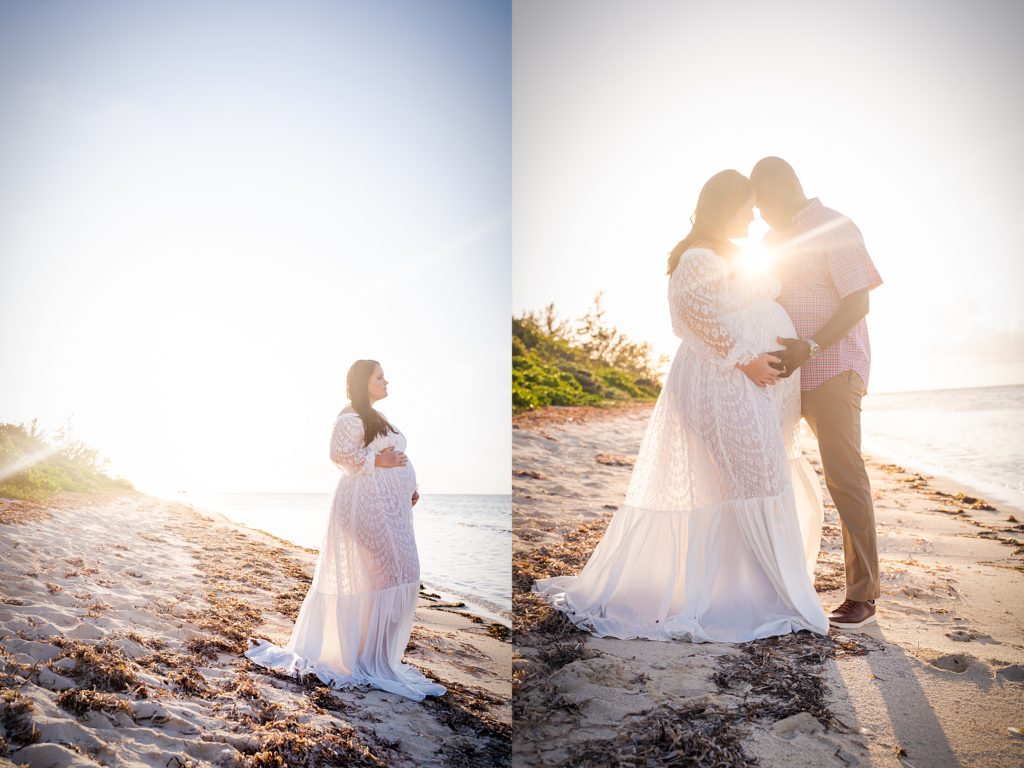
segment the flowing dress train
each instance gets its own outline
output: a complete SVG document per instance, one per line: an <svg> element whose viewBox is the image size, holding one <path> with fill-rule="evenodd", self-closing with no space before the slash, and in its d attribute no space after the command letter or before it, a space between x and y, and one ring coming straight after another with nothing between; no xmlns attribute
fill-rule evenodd
<svg viewBox="0 0 1024 768"><path fill-rule="evenodd" d="M771 275L730 276L726 261L708 248L686 250L669 280L669 304L674 332L681 340L642 440L625 499L580 574L536 580L533 588L578 626L600 636L673 640L739 642L806 629L825 634L829 623L813 586L813 571L820 544L823 511L820 485L799 447L800 391L798 373L762 389L734 365L780 346L775 337L795 337L792 321L776 300L781 287Z"/></svg>
<svg viewBox="0 0 1024 768"><path fill-rule="evenodd" d="M404 452L407 438L400 432L376 437L365 447L362 419L355 413L339 413L332 434L330 457L343 472L334 495L329 521L316 564L312 584L303 602L288 642L283 648L264 640L244 653L257 664L292 675L312 673L333 687L372 686L416 700L444 694L447 688L430 681L415 668L401 661L410 636L419 589L419 562L414 536L411 499L417 485L411 462L402 467L384 468L374 466L375 454L390 447Z"/></svg>

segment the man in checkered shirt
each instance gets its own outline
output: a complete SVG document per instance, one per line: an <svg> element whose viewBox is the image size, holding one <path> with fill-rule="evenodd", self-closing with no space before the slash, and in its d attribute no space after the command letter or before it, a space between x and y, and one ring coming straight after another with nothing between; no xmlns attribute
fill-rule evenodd
<svg viewBox="0 0 1024 768"><path fill-rule="evenodd" d="M776 273L783 285L779 301L793 320L799 339L778 339L785 349L778 352L785 377L801 370L801 413L818 440L825 480L840 517L846 570L846 600L828 616L833 627L855 629L875 620L875 598L880 596L879 566L871 489L861 453L860 411L869 378L870 348L866 319L869 307L868 292L883 283L867 252L859 229L845 216L822 205L817 198L808 200L792 167L781 158L767 157L758 162L751 175L761 216L772 228L765 240L776 255Z"/></svg>

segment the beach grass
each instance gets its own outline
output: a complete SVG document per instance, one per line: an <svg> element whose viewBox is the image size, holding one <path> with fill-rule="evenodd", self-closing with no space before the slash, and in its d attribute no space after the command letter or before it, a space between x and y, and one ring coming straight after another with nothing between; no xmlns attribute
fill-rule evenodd
<svg viewBox="0 0 1024 768"><path fill-rule="evenodd" d="M61 492L82 492L87 493L118 490L134 490L132 484L123 477L111 477L107 471L108 460L101 457L97 450L76 439L69 438L66 429L61 429L52 440L33 421L29 424L0 423L0 497L35 502L47 501ZM19 470L7 476L10 469Z"/></svg>
<svg viewBox="0 0 1024 768"><path fill-rule="evenodd" d="M606 322L598 293L590 310L575 321L560 318L553 304L549 304L542 313L525 312L512 321L512 379L513 413L520 413L548 406L595 406L626 401L647 401L655 399L661 390L650 343L634 342Z"/></svg>

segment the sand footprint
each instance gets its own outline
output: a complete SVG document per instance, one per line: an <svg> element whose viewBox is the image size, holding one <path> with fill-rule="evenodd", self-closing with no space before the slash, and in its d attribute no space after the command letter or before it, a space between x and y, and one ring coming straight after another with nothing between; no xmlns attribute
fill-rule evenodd
<svg viewBox="0 0 1024 768"><path fill-rule="evenodd" d="M992 680L993 670L989 664L968 653L949 653L927 648L919 648L910 651L918 658L933 668L942 672L965 676L980 684L983 680Z"/></svg>
<svg viewBox="0 0 1024 768"><path fill-rule="evenodd" d="M958 627L946 633L946 637L958 642L970 642L975 641L986 644L1001 644L1001 642L993 639L990 635L978 632L968 627Z"/></svg>
<svg viewBox="0 0 1024 768"><path fill-rule="evenodd" d="M956 673L961 674L967 671L973 663L977 662L977 659L967 654L945 654L929 661L932 665L940 669Z"/></svg>
<svg viewBox="0 0 1024 768"><path fill-rule="evenodd" d="M997 669L995 673L997 678L1003 681L1016 682L1024 682L1024 664L1006 664Z"/></svg>

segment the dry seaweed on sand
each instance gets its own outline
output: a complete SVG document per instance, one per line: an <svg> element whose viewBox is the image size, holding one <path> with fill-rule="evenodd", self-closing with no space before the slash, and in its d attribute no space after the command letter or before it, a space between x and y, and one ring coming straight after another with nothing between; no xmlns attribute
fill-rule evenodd
<svg viewBox="0 0 1024 768"><path fill-rule="evenodd" d="M136 663L143 668L162 673L164 667L174 670L194 665L195 661L194 656L176 651L165 649L160 649L136 659Z"/></svg>
<svg viewBox="0 0 1024 768"><path fill-rule="evenodd" d="M165 527L196 546L193 555L207 583L223 584L230 582L267 589L284 578L298 581L304 595L312 581L312 566L299 561L285 548L261 541L237 531L222 531L216 540L211 540L207 526L185 521L184 523L168 523Z"/></svg>
<svg viewBox="0 0 1024 768"><path fill-rule="evenodd" d="M262 699L258 699L243 708L239 708L237 702L233 702L228 708L223 710L223 715L226 720L236 723L235 732L252 733L256 727L282 719L285 716L282 705Z"/></svg>
<svg viewBox="0 0 1024 768"><path fill-rule="evenodd" d="M594 420L613 418L625 413L644 412L652 409L654 401L608 401L597 406L547 406L512 415L513 429L535 429L547 426L568 423L575 423L579 424Z"/></svg>
<svg viewBox="0 0 1024 768"><path fill-rule="evenodd" d="M134 719L134 711L127 701L112 694L89 688L75 688L61 691L56 698L57 705L78 717L82 717L91 711L96 711L108 713L122 713Z"/></svg>
<svg viewBox="0 0 1024 768"><path fill-rule="evenodd" d="M188 666L172 674L169 679L174 685L176 690L197 698L209 698L216 694L210 686L204 675L194 666Z"/></svg>
<svg viewBox="0 0 1024 768"><path fill-rule="evenodd" d="M61 673L70 677L79 683L80 687L109 692L122 692L138 688L141 684L133 665L120 648L107 640L91 644L76 639L54 636L48 641L62 649L62 655L48 663L52 666L58 659L71 658L75 663L74 667Z"/></svg>
<svg viewBox="0 0 1024 768"><path fill-rule="evenodd" d="M551 609L543 597L531 591L534 580L579 572L586 563L607 526L607 519L581 524L576 530L566 535L563 541L557 544L539 547L529 551L513 554L513 634L516 645L529 644L529 634L543 635L541 643L551 642L552 636L563 639L581 632L562 614Z"/></svg>
<svg viewBox="0 0 1024 768"><path fill-rule="evenodd" d="M984 500L961 493L954 494L953 498L959 503L972 509L982 511L996 511L996 508Z"/></svg>
<svg viewBox="0 0 1024 768"><path fill-rule="evenodd" d="M421 705L454 734L442 747L446 765L452 768L468 768L484 765L496 768L511 765L511 749L512 727L489 714L490 707L507 703L504 698L480 689L471 688L452 681L438 681L447 687L447 693L439 697L427 697ZM420 667L422 673L433 679L437 679L426 670Z"/></svg>
<svg viewBox="0 0 1024 768"><path fill-rule="evenodd" d="M1024 546L1020 540L1009 536L999 536L1001 532L1017 533L1017 530L995 529L991 529L975 534L980 538L996 541L1004 545L1009 546L1014 548L1013 556L1024 554Z"/></svg>
<svg viewBox="0 0 1024 768"><path fill-rule="evenodd" d="M34 708L33 702L15 690L0 690L0 728L3 732L7 743L21 747L38 742L40 738L40 733L36 728L30 713Z"/></svg>
<svg viewBox="0 0 1024 768"><path fill-rule="evenodd" d="M299 583L283 591L278 592L274 597L274 606L276 611L291 620L296 620L304 600L308 592L308 585Z"/></svg>
<svg viewBox="0 0 1024 768"><path fill-rule="evenodd" d="M314 687L314 688L308 692L308 701L315 707L327 710L344 712L347 708L340 700L331 693L331 689L325 685Z"/></svg>
<svg viewBox="0 0 1024 768"><path fill-rule="evenodd" d="M845 571L837 567L832 567L827 570L821 570L815 573L814 587L816 592L820 593L836 591L845 588L846 582Z"/></svg>
<svg viewBox="0 0 1024 768"><path fill-rule="evenodd" d="M551 642L578 640L585 634L563 613L552 609L544 597L538 593L529 593L515 598L515 612L513 620L513 630L516 646L545 645Z"/></svg>
<svg viewBox="0 0 1024 768"><path fill-rule="evenodd" d="M601 655L585 645L583 632L563 613L551 608L544 596L531 591L534 580L578 571L583 567L607 526L607 520L599 520L581 525L560 543L541 547L513 555L513 640L514 644L513 705L513 719L515 723L536 724L544 722L553 711L572 714L578 711L578 706L567 701L548 680L554 671L576 660Z"/></svg>
<svg viewBox="0 0 1024 768"><path fill-rule="evenodd" d="M234 654L237 648L237 643L218 637L203 635L197 635L189 640L185 645L192 653L212 660L217 658L219 653L230 653Z"/></svg>
<svg viewBox="0 0 1024 768"><path fill-rule="evenodd" d="M224 690L232 693L240 699L256 700L262 697L252 678L243 670L236 670L234 679L228 685Z"/></svg>
<svg viewBox="0 0 1024 768"><path fill-rule="evenodd" d="M739 645L740 654L720 656L712 679L721 690L743 697L737 709L724 709L714 704L681 709L665 705L627 719L612 738L571 747L565 764L585 768L610 765L635 766L749 766L758 764L756 759L745 754L741 742L748 733L744 725L749 720L777 721L799 712L809 712L825 725L838 725L825 703L827 692L822 666L827 659L866 654L875 648L843 635L825 637L806 632L767 638Z"/></svg>
<svg viewBox="0 0 1024 768"><path fill-rule="evenodd" d="M591 741L568 747L568 758L562 765L583 768L604 768L611 765L637 767L678 767L744 768L757 765L757 760L744 752L740 741L745 735L741 725L744 716L712 706L677 708L667 705L628 718L611 738Z"/></svg>
<svg viewBox="0 0 1024 768"><path fill-rule="evenodd" d="M0 503L0 525L22 525L41 520L52 516L49 508L39 503L25 500L3 499Z"/></svg>
<svg viewBox="0 0 1024 768"><path fill-rule="evenodd" d="M596 455L595 460L598 463L609 466L624 467L633 467L635 464L635 457L616 454L608 454L602 453Z"/></svg>
<svg viewBox="0 0 1024 768"><path fill-rule="evenodd" d="M164 649L160 649L137 659L136 663L141 667L158 673L173 685L176 691L198 698L211 698L218 692L211 686L197 666L204 660L204 656L194 651L190 654ZM233 686L229 685L225 690L232 690ZM190 641L188 645L191 649L194 643ZM196 637L193 641L206 639Z"/></svg>
<svg viewBox="0 0 1024 768"><path fill-rule="evenodd" d="M534 656L534 660L542 663L551 671L559 669L577 660L592 658L602 655L599 651L588 648L584 642L582 640L573 642L557 642L541 647Z"/></svg>
<svg viewBox="0 0 1024 768"><path fill-rule="evenodd" d="M248 640L253 630L263 622L262 612L257 608L234 597L208 591L206 598L210 604L210 608L199 611L189 611L184 618L199 627L215 632L222 640L215 638L206 638L205 644L197 642L196 646L206 653L218 647L220 651L241 654L247 649Z"/></svg>
<svg viewBox="0 0 1024 768"><path fill-rule="evenodd" d="M523 477L543 480L549 478L536 470L522 469L513 470L513 477Z"/></svg>
<svg viewBox="0 0 1024 768"><path fill-rule="evenodd" d="M721 690L743 696L740 710L747 719L780 720L800 712L808 712L826 727L835 725L835 719L826 702L828 690L823 667L828 659L862 655L876 649L841 634L834 638L802 631L797 633L759 639L738 645L739 654L722 656L717 661L712 680Z"/></svg>
<svg viewBox="0 0 1024 768"><path fill-rule="evenodd" d="M291 715L283 719L278 719L253 726L253 736L258 740L258 747L255 753L245 756L240 764L249 768L327 768L336 766L358 768L381 768L389 764L388 759L377 754L359 739L357 732L350 727L334 726L327 729L316 728L302 723Z"/></svg>
<svg viewBox="0 0 1024 768"><path fill-rule="evenodd" d="M488 624L487 631L488 635L502 641L508 641L510 638L511 632L510 628L500 623L493 622Z"/></svg>

